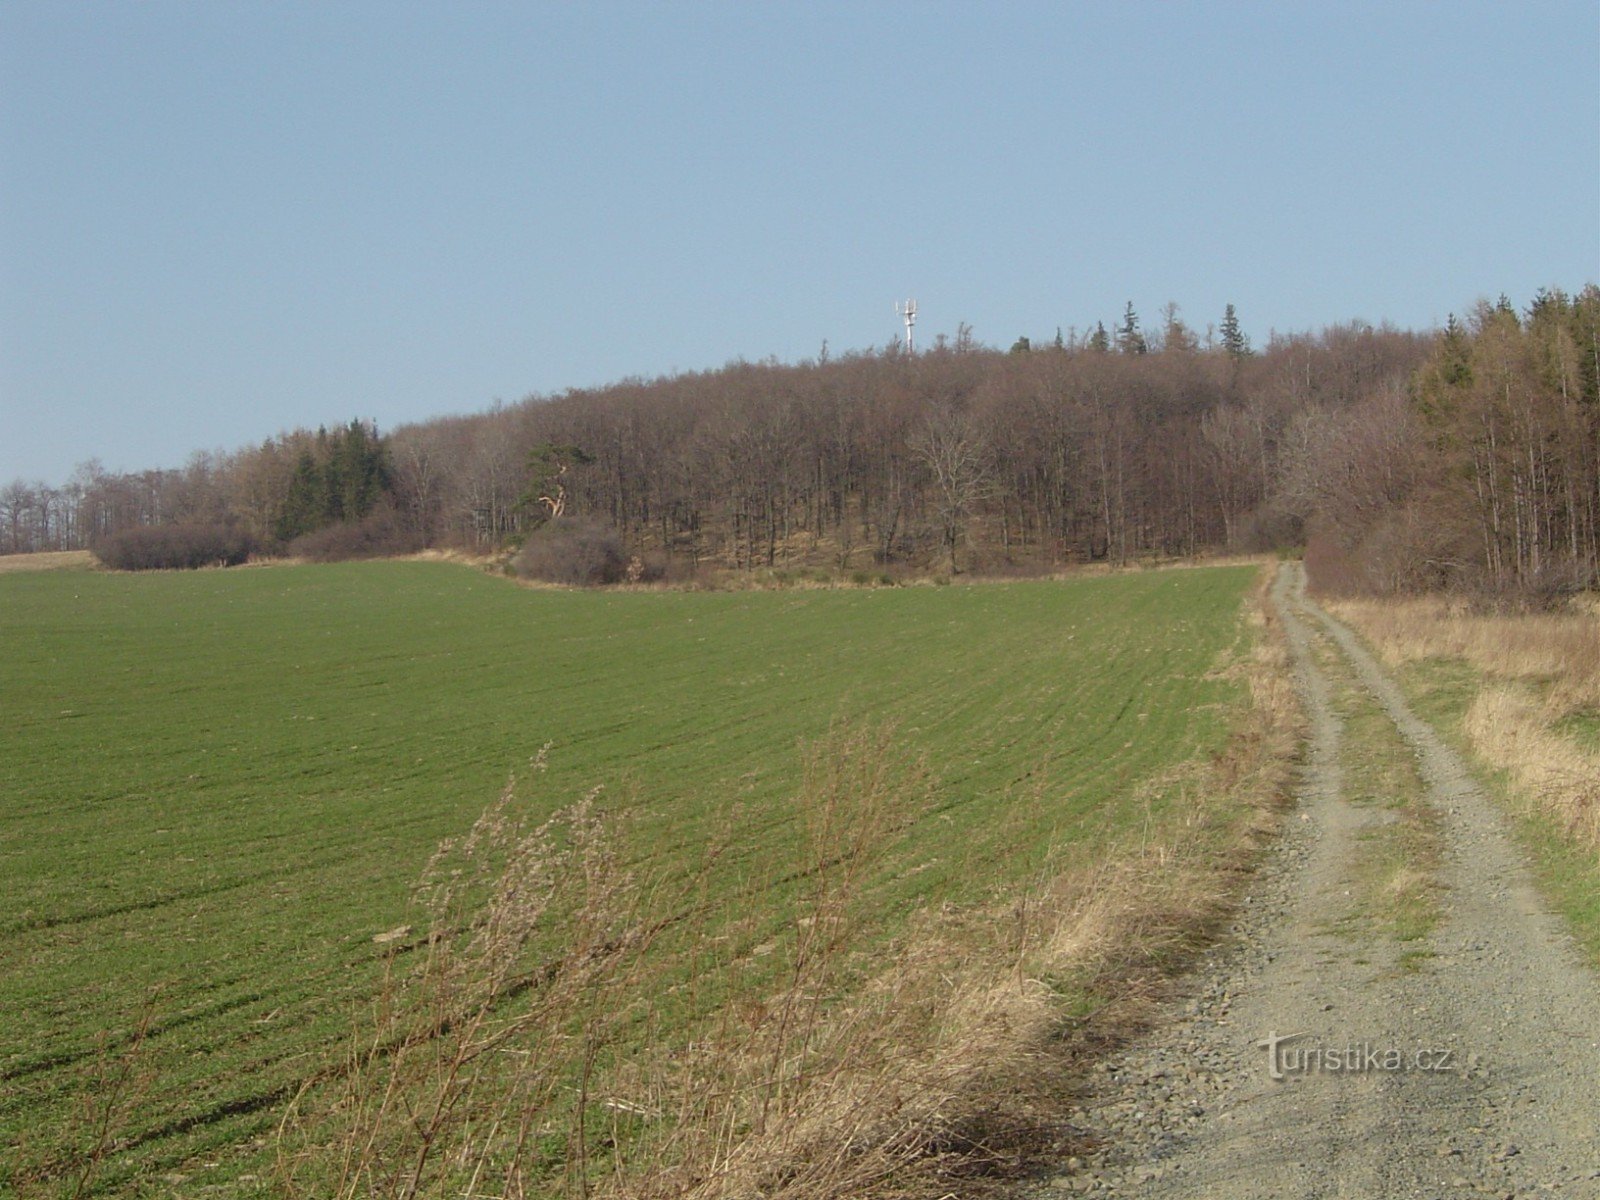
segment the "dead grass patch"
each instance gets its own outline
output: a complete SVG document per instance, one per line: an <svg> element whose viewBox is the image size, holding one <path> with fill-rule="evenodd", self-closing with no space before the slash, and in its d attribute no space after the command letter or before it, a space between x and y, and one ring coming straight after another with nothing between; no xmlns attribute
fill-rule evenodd
<svg viewBox="0 0 1600 1200"><path fill-rule="evenodd" d="M1495 679L1546 684L1552 716L1600 705L1600 617L1589 606L1575 604L1569 611L1553 614L1487 615L1471 612L1463 604L1436 597L1390 601L1340 600L1324 604L1332 613L1361 630L1391 667L1431 658L1462 659Z"/></svg>
<svg viewBox="0 0 1600 1200"><path fill-rule="evenodd" d="M71 551L39 552L22 554L0 555L0 574L34 571L72 569L93 569L96 565L93 555L88 549Z"/></svg>
<svg viewBox="0 0 1600 1200"><path fill-rule="evenodd" d="M1516 795L1530 807L1552 820L1563 835L1600 856L1600 755L1587 751L1553 729L1550 706L1531 697L1525 689L1513 686L1485 686L1474 698L1464 719L1464 729L1476 750L1492 765L1509 773Z"/></svg>

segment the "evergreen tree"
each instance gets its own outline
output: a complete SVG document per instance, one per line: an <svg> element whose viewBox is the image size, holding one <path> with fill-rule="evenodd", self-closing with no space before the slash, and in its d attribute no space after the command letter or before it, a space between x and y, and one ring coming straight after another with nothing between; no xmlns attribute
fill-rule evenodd
<svg viewBox="0 0 1600 1200"><path fill-rule="evenodd" d="M310 449L303 449L295 464L284 501L274 525L274 532L280 540L289 541L323 526L328 521L326 483L323 475Z"/></svg>
<svg viewBox="0 0 1600 1200"><path fill-rule="evenodd" d="M1470 361L1470 343L1464 330L1452 312L1448 317L1446 327L1442 338L1438 364L1439 375L1442 383L1449 387L1456 387L1470 382L1472 376Z"/></svg>
<svg viewBox="0 0 1600 1200"><path fill-rule="evenodd" d="M1148 346L1139 326L1139 321L1131 300L1126 305L1124 320L1117 333L1117 346L1122 353L1141 355L1147 352Z"/></svg>
<svg viewBox="0 0 1600 1200"><path fill-rule="evenodd" d="M327 494L327 510L331 520L356 521L367 516L390 486L390 474L385 450L375 430L353 420L348 427L331 439L325 471Z"/></svg>
<svg viewBox="0 0 1600 1200"><path fill-rule="evenodd" d="M538 525L564 517L568 498L567 487L569 473L573 467L592 464L595 458L579 446L546 442L538 445L530 452L528 461L529 481L518 503L520 507L532 514Z"/></svg>
<svg viewBox="0 0 1600 1200"><path fill-rule="evenodd" d="M354 522L368 516L393 485L387 452L374 427L354 421L331 436L325 428L319 429L313 447L302 449L295 464L284 500L272 525L278 539L288 541L338 522Z"/></svg>
<svg viewBox="0 0 1600 1200"><path fill-rule="evenodd" d="M1553 319L1558 320L1564 317L1568 311L1569 301L1565 293L1559 288L1552 290L1541 287L1537 292L1526 313L1527 324L1531 327L1543 321Z"/></svg>
<svg viewBox="0 0 1600 1200"><path fill-rule="evenodd" d="M1031 340L1026 336L1020 336L1010 347L1010 354L1022 354L1031 351Z"/></svg>
<svg viewBox="0 0 1600 1200"><path fill-rule="evenodd" d="M1223 348L1230 358L1237 360L1249 355L1250 351L1248 339L1241 330L1234 305L1230 303L1225 306L1225 312L1220 331Z"/></svg>
<svg viewBox="0 0 1600 1200"><path fill-rule="evenodd" d="M1578 354L1577 366L1581 400L1592 405L1600 405L1600 287L1590 283L1573 299L1569 321L1571 332Z"/></svg>
<svg viewBox="0 0 1600 1200"><path fill-rule="evenodd" d="M1102 322L1097 322L1095 331L1088 340L1087 345L1090 350L1099 353L1107 353L1110 349L1110 337Z"/></svg>

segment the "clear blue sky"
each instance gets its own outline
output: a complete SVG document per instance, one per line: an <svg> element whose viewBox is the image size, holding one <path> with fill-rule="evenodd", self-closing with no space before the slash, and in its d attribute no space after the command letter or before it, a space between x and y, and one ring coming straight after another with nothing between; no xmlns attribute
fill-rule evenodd
<svg viewBox="0 0 1600 1200"><path fill-rule="evenodd" d="M1130 299L1150 327L1170 300L1201 330L1232 301L1253 338L1356 318L1424 328L1502 289L1522 305L1541 284L1575 288L1600 276L1600 12L1594 3L965 4L94 2L0 0L0 477L60 481L93 455L115 470L178 465L196 448L234 448L290 427L374 416L383 427L536 393L770 356L786 361L885 342L898 334L894 300L915 295L924 342L965 320L989 344L1117 319Z"/></svg>

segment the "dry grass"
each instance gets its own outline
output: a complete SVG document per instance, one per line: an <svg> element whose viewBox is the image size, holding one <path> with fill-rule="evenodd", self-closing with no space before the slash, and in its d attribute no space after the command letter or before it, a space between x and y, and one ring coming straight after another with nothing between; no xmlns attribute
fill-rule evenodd
<svg viewBox="0 0 1600 1200"><path fill-rule="evenodd" d="M1325 606L1337 616L1360 629L1391 667L1429 658L1462 658L1495 680L1548 684L1551 710L1557 715L1585 708L1600 707L1600 616L1582 605L1558 614L1485 615L1472 612L1464 605L1436 597L1388 601L1366 600L1328 601Z"/></svg>
<svg viewBox="0 0 1600 1200"><path fill-rule="evenodd" d="M97 565L91 552L87 550L43 552L22 554L0 555L0 574L30 571L72 569L92 569Z"/></svg>
<svg viewBox="0 0 1600 1200"><path fill-rule="evenodd" d="M936 1197L993 1190L1045 1154L1069 1153L1082 1136L1065 1123L1071 1078L1096 1053L1146 1020L1167 976L1220 926L1284 796L1299 716L1280 638L1268 630L1244 670L1255 704L1225 751L1173 783L1181 797L1065 850L1030 890L966 909L932 908L915 915L892 945L877 941L869 881L926 803L930 780L885 729L839 729L811 751L795 802L805 837L796 868L801 886L780 937L763 936L758 905L708 896L713 867L737 833L737 813L688 880L638 879L627 866L626 832L601 815L594 796L534 825L511 785L464 839L442 845L418 892L420 935L393 939L390 984L374 1013L359 1022L345 1063L310 1080L280 1132L280 1181L287 1196L386 1196L696 1198Z"/></svg>
<svg viewBox="0 0 1600 1200"><path fill-rule="evenodd" d="M1558 731L1563 717L1600 711L1600 616L1587 604L1556 614L1482 615L1437 598L1396 601L1337 601L1326 607L1361 631L1392 667L1434 658L1467 661L1483 676L1466 710L1462 728L1475 751L1489 764L1508 773L1515 796L1530 809L1544 813L1566 837L1600 855L1600 756Z"/></svg>
<svg viewBox="0 0 1600 1200"><path fill-rule="evenodd" d="M1464 728L1478 754L1510 775L1516 794L1555 821L1563 835L1600 855L1600 755L1587 751L1553 729L1548 705L1534 699L1522 688L1487 685L1476 695L1464 719Z"/></svg>

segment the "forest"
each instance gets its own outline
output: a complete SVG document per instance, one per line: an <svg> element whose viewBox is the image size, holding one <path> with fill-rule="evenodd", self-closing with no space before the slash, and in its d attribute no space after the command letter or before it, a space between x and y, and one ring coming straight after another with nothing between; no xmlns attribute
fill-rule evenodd
<svg viewBox="0 0 1600 1200"><path fill-rule="evenodd" d="M1130 303L1119 325L1001 349L976 342L967 327L915 353L896 344L793 364L734 362L720 369L565 392L381 431L369 422L289 432L236 452L196 453L184 468L115 474L89 461L62 486L16 481L0 490L0 554L101 546L133 529L227 529L259 552L331 557L445 547L500 553L578 521L681 573L804 566L950 574L1027 572L1087 561L1122 563L1223 551L1304 550L1323 587L1391 593L1452 588L1505 596L1557 595L1594 585L1600 553L1600 286L1543 290L1520 312L1503 296L1425 333L1354 322L1250 345L1230 304L1217 330L1198 334L1171 304L1147 330Z"/></svg>

